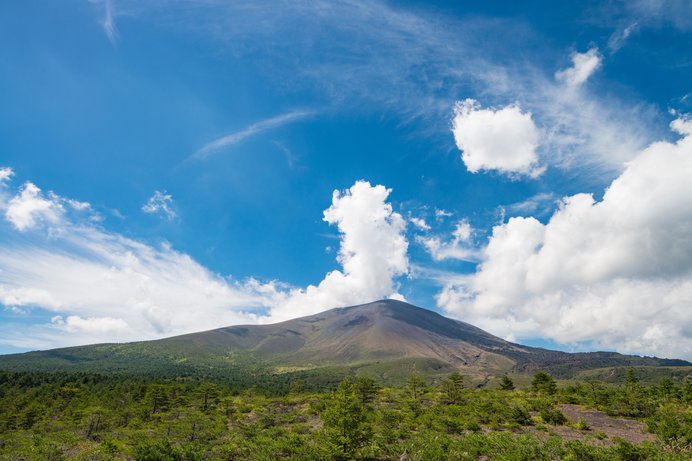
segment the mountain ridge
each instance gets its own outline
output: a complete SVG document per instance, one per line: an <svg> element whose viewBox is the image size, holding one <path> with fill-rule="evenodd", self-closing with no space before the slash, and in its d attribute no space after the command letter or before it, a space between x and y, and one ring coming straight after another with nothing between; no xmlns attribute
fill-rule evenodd
<svg viewBox="0 0 692 461"><path fill-rule="evenodd" d="M108 343L0 356L0 369L8 370L73 371L92 371L100 369L119 372L132 372L156 365L157 369L172 374L223 372L238 367L270 370L273 374L288 370L315 370L341 367L352 370L363 368L374 369L383 374L394 374L397 367L405 366L423 370L424 374L461 370L481 380L508 373L526 374L542 368L562 377L573 376L580 371L605 367L638 366L660 367L692 365L684 360L623 355L615 352L595 352L571 353L521 345L504 340L468 323L448 318L435 312L395 300L381 300L370 303L332 309L316 314L267 325L236 325L156 340L116 344Z"/></svg>

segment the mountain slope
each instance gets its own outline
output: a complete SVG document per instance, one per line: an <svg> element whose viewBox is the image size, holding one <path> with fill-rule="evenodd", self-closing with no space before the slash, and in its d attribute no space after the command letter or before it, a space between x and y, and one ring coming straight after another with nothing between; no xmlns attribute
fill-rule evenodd
<svg viewBox="0 0 692 461"><path fill-rule="evenodd" d="M159 340L122 344L106 344L58 349L48 351L0 356L0 368L7 370L55 370L142 372L152 371L172 374L219 373L234 369L271 370L275 372L342 367L370 369L381 375L395 374L396 369L403 367L425 373L448 372L456 368L481 379L506 373L526 373L545 368L560 376L570 376L582 370L618 366L690 366L686 361L630 356L607 352L573 354L523 346L503 340L469 324L444 317L436 313L399 301L385 300L363 305L334 309L318 314L269 325L234 326Z"/></svg>

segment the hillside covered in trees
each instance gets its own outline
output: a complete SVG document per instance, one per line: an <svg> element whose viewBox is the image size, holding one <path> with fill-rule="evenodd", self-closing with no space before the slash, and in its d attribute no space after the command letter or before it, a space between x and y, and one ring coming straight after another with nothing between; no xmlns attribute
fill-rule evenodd
<svg viewBox="0 0 692 461"><path fill-rule="evenodd" d="M640 383L635 370L630 368L621 384L608 384L598 380L557 382L549 373L539 371L522 387L506 375L495 389L469 389L468 378L456 372L434 381L413 373L402 387L386 387L367 375L349 376L339 383L325 384L322 389L307 389L303 380L295 380L287 387L239 388L220 381L196 378L160 379L81 373L0 373L0 460L102 460L133 459L139 461L197 460L354 459L389 460L612 460L687 460L692 452L692 378L677 382L666 378L651 386Z"/></svg>

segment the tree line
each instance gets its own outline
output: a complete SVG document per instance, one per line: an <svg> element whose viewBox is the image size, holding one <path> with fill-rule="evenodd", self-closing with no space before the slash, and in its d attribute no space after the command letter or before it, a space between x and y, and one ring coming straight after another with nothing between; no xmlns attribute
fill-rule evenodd
<svg viewBox="0 0 692 461"><path fill-rule="evenodd" d="M69 459L104 460L129 458L141 461L195 460L208 459L229 460L312 459L443 460L452 459L549 460L556 459L687 460L692 448L692 378L680 383L666 378L654 385L641 384L633 370L629 370L623 383L614 385L594 380L577 382L557 382L547 371L535 372L529 385L520 389L509 375L502 378L497 389L472 389L468 378L457 371L435 382L413 373L403 386L386 386L369 376L345 377L335 389L331 383L320 390L308 389L301 380L293 380L281 396L249 386L244 389L212 380L183 378L155 379L83 373L0 373L0 460L56 460ZM570 421L560 408L567 403L603 411L609 415L637 419L656 437L654 442L634 443L595 434L584 420ZM570 428L579 437L568 441L559 435L558 427Z"/></svg>

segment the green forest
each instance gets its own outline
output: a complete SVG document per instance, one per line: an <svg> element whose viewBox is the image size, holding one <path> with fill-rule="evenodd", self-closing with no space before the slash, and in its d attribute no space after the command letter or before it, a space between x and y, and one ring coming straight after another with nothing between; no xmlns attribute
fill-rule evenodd
<svg viewBox="0 0 692 461"><path fill-rule="evenodd" d="M371 376L354 376L316 388L299 379L273 387L265 378L264 387L231 385L221 380L194 378L152 378L86 373L0 372L0 460L106 460L131 459L140 461L357 459L368 460L689 460L692 449L692 378L679 382L666 378L654 383L640 381L634 369L628 369L619 385L592 379L585 381L556 381L549 373L538 371L521 387L506 375L495 389L477 388L459 372L434 380L412 373L403 386L384 386Z"/></svg>

